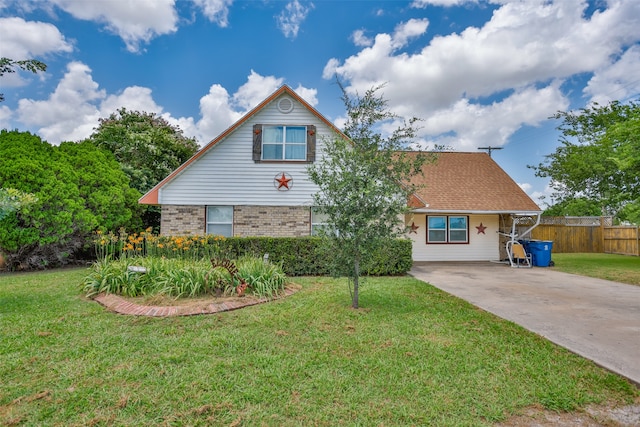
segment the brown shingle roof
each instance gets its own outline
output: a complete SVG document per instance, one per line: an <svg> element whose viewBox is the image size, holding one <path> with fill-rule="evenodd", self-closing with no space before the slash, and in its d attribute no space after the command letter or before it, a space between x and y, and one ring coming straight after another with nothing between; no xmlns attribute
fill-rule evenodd
<svg viewBox="0 0 640 427"><path fill-rule="evenodd" d="M437 211L478 212L498 212L505 213L528 212L537 212L541 209L494 160L486 153L439 152L435 162L426 164L423 168L424 175L414 176L413 183L421 186L416 193L419 199L426 203L427 207L419 210ZM417 208L415 200L411 200L411 206Z"/></svg>

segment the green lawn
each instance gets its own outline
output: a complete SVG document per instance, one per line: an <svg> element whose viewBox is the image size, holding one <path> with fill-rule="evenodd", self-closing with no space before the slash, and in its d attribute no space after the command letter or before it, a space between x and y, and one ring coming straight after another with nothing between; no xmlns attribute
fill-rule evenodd
<svg viewBox="0 0 640 427"><path fill-rule="evenodd" d="M173 318L142 318L114 315L81 295L78 285L89 270L75 269L44 272L0 275L0 424L19 425L84 426L88 425L247 426L407 426L411 425L468 426L489 425L534 404L554 410L574 410L593 402L630 402L638 391L626 381L513 324L500 319L410 277L367 279L362 288L360 310L352 310L346 282L325 278L297 279L303 290L283 300L216 315Z"/></svg>
<svg viewBox="0 0 640 427"><path fill-rule="evenodd" d="M558 254L552 253L552 258L555 264L554 269L564 272L632 284L636 285L640 285L640 257L620 255L593 253L562 253Z"/></svg>

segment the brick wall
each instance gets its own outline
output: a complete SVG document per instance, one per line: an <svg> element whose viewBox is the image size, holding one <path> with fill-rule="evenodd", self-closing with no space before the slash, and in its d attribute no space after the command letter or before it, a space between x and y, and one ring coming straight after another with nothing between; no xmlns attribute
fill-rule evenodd
<svg viewBox="0 0 640 427"><path fill-rule="evenodd" d="M205 206L191 206L169 205L162 205L161 212L161 235L168 235L205 234Z"/></svg>
<svg viewBox="0 0 640 427"><path fill-rule="evenodd" d="M244 237L252 236L289 237L306 236L310 235L311 224L310 207L299 206L293 207L263 206L234 206L234 235Z"/></svg>
<svg viewBox="0 0 640 427"><path fill-rule="evenodd" d="M234 206L234 235L241 237L256 236L285 237L310 236L311 223L310 207L300 206L292 207L264 206ZM206 227L206 206L187 206L163 205L161 213L161 235L204 234Z"/></svg>

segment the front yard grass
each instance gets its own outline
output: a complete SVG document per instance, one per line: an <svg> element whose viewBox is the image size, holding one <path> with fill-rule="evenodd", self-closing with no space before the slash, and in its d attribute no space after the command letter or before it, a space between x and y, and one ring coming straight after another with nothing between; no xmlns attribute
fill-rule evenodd
<svg viewBox="0 0 640 427"><path fill-rule="evenodd" d="M636 285L640 285L640 257L632 256L595 253L552 253L552 258L555 264L554 269L564 272L609 280Z"/></svg>
<svg viewBox="0 0 640 427"><path fill-rule="evenodd" d="M303 289L287 299L217 315L167 318L130 317L113 314L83 296L78 286L89 270L72 269L43 272L0 275L0 422L7 425L83 426L88 425L151 425L378 426L436 425L441 426L487 426L533 405L559 411L579 409L590 403L630 403L637 395L637 389L628 382L514 324L500 319L410 277L372 278L365 281L360 298L361 310L351 310L346 281L327 278L295 278Z"/></svg>

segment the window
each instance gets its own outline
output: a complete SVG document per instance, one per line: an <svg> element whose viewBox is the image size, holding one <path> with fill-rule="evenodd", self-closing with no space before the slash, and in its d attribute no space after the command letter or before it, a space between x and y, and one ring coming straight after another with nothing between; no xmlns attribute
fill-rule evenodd
<svg viewBox="0 0 640 427"><path fill-rule="evenodd" d="M468 241L467 216L449 216L449 243L467 243Z"/></svg>
<svg viewBox="0 0 640 427"><path fill-rule="evenodd" d="M263 126L262 156L262 160L306 160L306 126Z"/></svg>
<svg viewBox="0 0 640 427"><path fill-rule="evenodd" d="M427 221L427 243L468 243L468 216L428 216Z"/></svg>
<svg viewBox="0 0 640 427"><path fill-rule="evenodd" d="M316 129L314 125L254 125L253 130L253 160L257 162L264 161L302 161L311 162L315 161Z"/></svg>
<svg viewBox="0 0 640 427"><path fill-rule="evenodd" d="M320 234L320 230L328 230L329 226L327 223L328 216L326 214L322 213L316 208L311 208L311 235L315 236Z"/></svg>
<svg viewBox="0 0 640 427"><path fill-rule="evenodd" d="M233 233L233 206L208 206L206 214L206 233L209 234L219 235L227 237L232 237Z"/></svg>

